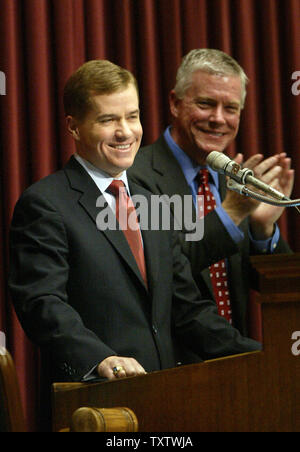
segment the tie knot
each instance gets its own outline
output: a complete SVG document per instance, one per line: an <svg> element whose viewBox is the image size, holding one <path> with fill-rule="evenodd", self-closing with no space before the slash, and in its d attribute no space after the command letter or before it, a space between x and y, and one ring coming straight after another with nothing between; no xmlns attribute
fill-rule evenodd
<svg viewBox="0 0 300 452"><path fill-rule="evenodd" d="M112 182L107 189L107 191L114 195L116 198L117 196L118 198L120 189L125 189L125 186L123 181L121 180L113 180Z"/></svg>
<svg viewBox="0 0 300 452"><path fill-rule="evenodd" d="M200 181L198 182L204 185L208 185L209 179L209 172L207 168L204 168L199 171L198 180Z"/></svg>

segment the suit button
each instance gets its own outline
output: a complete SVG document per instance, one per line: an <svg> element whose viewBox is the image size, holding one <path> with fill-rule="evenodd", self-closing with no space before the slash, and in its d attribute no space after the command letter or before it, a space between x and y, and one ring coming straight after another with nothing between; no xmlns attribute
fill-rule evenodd
<svg viewBox="0 0 300 452"><path fill-rule="evenodd" d="M157 334L158 331L155 325L152 325L152 329L154 334Z"/></svg>

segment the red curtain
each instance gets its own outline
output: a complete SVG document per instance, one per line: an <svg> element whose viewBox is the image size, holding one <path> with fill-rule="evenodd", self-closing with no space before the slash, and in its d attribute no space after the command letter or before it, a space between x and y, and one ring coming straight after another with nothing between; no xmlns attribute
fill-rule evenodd
<svg viewBox="0 0 300 452"><path fill-rule="evenodd" d="M67 77L85 61L90 59L105 58L129 69L136 75L140 86L142 121L144 129L144 145L154 141L169 122L168 93L174 84L176 69L183 55L193 48L208 47L221 49L235 57L245 69L251 81L238 137L229 152L242 151L246 157L259 151L267 156L284 151L293 158L293 168L300 171L300 96L297 81L291 77L300 69L300 0L0 0L0 69L1 73L0 102L1 181L0 186L1 203L0 216L2 238L0 252L1 277L0 286L0 329L6 333L7 345L15 360L21 386L22 398L29 430L36 430L36 416L38 369L37 350L25 337L12 308L6 285L8 270L8 230L14 206L21 192L30 184L62 166L74 150L73 145L66 132L62 103L62 90ZM296 233L300 226L300 217L295 209L288 209L280 223L285 236L295 251L300 251L300 236ZM296 179L293 198L300 198L300 182Z"/></svg>

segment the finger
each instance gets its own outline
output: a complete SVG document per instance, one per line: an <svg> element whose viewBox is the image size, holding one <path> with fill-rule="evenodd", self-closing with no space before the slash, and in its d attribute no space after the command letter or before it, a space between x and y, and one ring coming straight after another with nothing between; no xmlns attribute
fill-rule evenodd
<svg viewBox="0 0 300 452"><path fill-rule="evenodd" d="M281 159L279 163L282 166L283 170L287 170L287 171L291 169L291 158L283 158L285 159Z"/></svg>
<svg viewBox="0 0 300 452"><path fill-rule="evenodd" d="M127 373L125 367L121 365L117 365L112 368L112 371L113 377L117 379L126 377L127 375Z"/></svg>
<svg viewBox="0 0 300 452"><path fill-rule="evenodd" d="M290 197L291 194L293 189L295 175L295 171L293 170L288 170L285 175L284 178L281 174L279 178L275 178L269 185L270 185L274 188L282 192L285 196Z"/></svg>
<svg viewBox="0 0 300 452"><path fill-rule="evenodd" d="M252 169L258 165L262 160L263 159L263 155L261 154L256 154L252 156L244 162L243 166L247 168Z"/></svg>
<svg viewBox="0 0 300 452"><path fill-rule="evenodd" d="M133 376L137 375L144 374L146 373L145 369L142 367L140 363L133 358L129 358L131 359L126 360L126 372L127 376Z"/></svg>
<svg viewBox="0 0 300 452"><path fill-rule="evenodd" d="M98 375L101 377L106 378L110 380L114 379L115 377L113 373L113 368L109 365L103 362L99 364L97 368Z"/></svg>
<svg viewBox="0 0 300 452"><path fill-rule="evenodd" d="M280 184L283 186L285 186L289 184L289 183L293 184L294 182L294 170L291 170L291 159L287 158L288 159L284 159L281 163L282 170L280 178Z"/></svg>
<svg viewBox="0 0 300 452"><path fill-rule="evenodd" d="M273 156L264 160L254 167L253 170L256 177L260 177L264 175L269 171L276 166L280 166L279 163L279 157L277 156Z"/></svg>
<svg viewBox="0 0 300 452"><path fill-rule="evenodd" d="M125 357L118 357L118 359L114 361L114 365L112 369L113 378L122 378L130 376L134 376L144 374L146 373L145 369L133 358Z"/></svg>
<svg viewBox="0 0 300 452"><path fill-rule="evenodd" d="M117 356L110 356L106 358L98 365L97 370L100 377L108 378L110 380L115 379L116 377L114 373L114 368L122 365L120 362L120 358Z"/></svg>
<svg viewBox="0 0 300 452"><path fill-rule="evenodd" d="M140 365L141 364L136 361L136 363L134 367L134 373L135 375L139 375L146 374L147 373L145 369Z"/></svg>
<svg viewBox="0 0 300 452"><path fill-rule="evenodd" d="M285 195L285 196L290 197L293 189L295 177L295 170L291 169L289 170L284 172L284 175L281 176L279 183L280 189Z"/></svg>
<svg viewBox="0 0 300 452"><path fill-rule="evenodd" d="M266 183L269 184L275 179L277 179L281 177L283 171L281 166L278 165L270 169L262 176L260 176L260 180L261 180Z"/></svg>
<svg viewBox="0 0 300 452"><path fill-rule="evenodd" d="M276 179L272 179L274 180L269 184L272 188L279 189L279 178L274 178Z"/></svg>
<svg viewBox="0 0 300 452"><path fill-rule="evenodd" d="M287 158L287 154L284 152L279 154L278 155L280 161L281 161Z"/></svg>
<svg viewBox="0 0 300 452"><path fill-rule="evenodd" d="M233 161L234 160L237 164L242 165L244 159L243 154L239 153L234 157Z"/></svg>

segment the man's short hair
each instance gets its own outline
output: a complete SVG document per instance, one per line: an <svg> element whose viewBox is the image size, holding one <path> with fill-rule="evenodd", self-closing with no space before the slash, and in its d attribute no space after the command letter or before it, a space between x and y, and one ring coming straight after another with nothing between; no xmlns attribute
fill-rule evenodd
<svg viewBox="0 0 300 452"><path fill-rule="evenodd" d="M64 88L63 98L65 114L67 116L69 115L81 119L92 109L91 96L96 95L111 94L118 91L126 89L130 84L134 84L138 93L138 87L136 79L131 72L107 60L90 60L78 68L68 79Z"/></svg>
<svg viewBox="0 0 300 452"><path fill-rule="evenodd" d="M192 74L196 71L201 70L214 75L227 76L231 75L240 77L242 84L242 92L241 107L243 108L246 96L246 86L248 82L248 78L243 69L237 62L236 60L224 52L216 49L207 49L194 49L184 56L177 72L176 80L176 84L174 89L175 93L178 98L183 98L187 89L188 89L191 84Z"/></svg>

